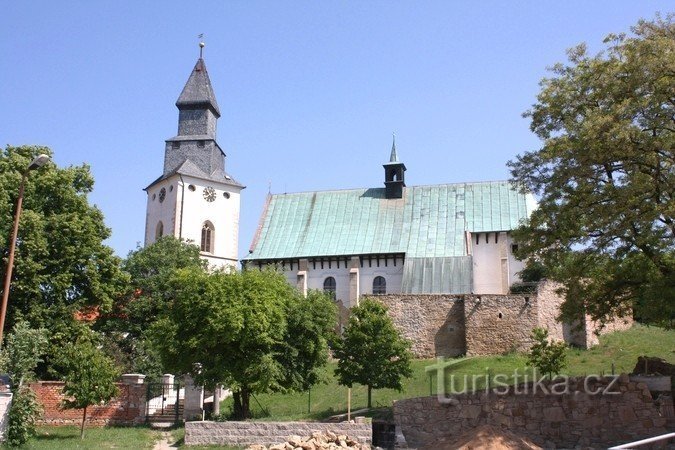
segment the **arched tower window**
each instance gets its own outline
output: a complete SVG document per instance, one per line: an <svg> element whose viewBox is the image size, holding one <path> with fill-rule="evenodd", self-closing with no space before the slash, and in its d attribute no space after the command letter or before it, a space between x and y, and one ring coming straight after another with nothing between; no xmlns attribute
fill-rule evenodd
<svg viewBox="0 0 675 450"><path fill-rule="evenodd" d="M210 221L206 221L203 225L201 233L201 239L200 250L203 252L213 253L214 244L215 236L215 230L213 225Z"/></svg>
<svg viewBox="0 0 675 450"><path fill-rule="evenodd" d="M383 276L378 276L374 278L373 283L373 294L386 294L386 280Z"/></svg>
<svg viewBox="0 0 675 450"><path fill-rule="evenodd" d="M156 230L155 241L156 241L162 237L164 233L163 224L162 220L157 223Z"/></svg>
<svg viewBox="0 0 675 450"><path fill-rule="evenodd" d="M327 277L324 281L323 285L323 289L325 293L329 295L334 301L336 297L336 282L334 277Z"/></svg>

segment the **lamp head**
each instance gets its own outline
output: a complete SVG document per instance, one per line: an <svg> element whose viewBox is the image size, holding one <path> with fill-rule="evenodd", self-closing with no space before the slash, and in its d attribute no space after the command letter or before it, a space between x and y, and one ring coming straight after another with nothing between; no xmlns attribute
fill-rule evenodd
<svg viewBox="0 0 675 450"><path fill-rule="evenodd" d="M38 168L43 166L45 164L50 160L49 156L45 154L40 154L34 159L28 167L28 170L34 170Z"/></svg>

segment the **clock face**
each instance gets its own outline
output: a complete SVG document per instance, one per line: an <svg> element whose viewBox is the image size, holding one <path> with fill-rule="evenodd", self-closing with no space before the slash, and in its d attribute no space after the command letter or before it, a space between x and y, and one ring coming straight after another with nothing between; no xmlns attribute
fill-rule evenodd
<svg viewBox="0 0 675 450"><path fill-rule="evenodd" d="M159 193L159 201L162 202L163 202L166 196L166 189L162 187Z"/></svg>
<svg viewBox="0 0 675 450"><path fill-rule="evenodd" d="M215 201L216 197L216 193L213 187L207 186L209 187L204 188L203 192L203 196L206 201L211 202Z"/></svg>

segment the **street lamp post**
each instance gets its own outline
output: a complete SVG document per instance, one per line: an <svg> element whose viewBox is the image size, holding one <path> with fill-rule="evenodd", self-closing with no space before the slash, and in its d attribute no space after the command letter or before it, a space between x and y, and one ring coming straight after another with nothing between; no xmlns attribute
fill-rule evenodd
<svg viewBox="0 0 675 450"><path fill-rule="evenodd" d="M0 312L0 346L2 346L4 329L9 293L14 262L14 256L18 230L24 194L25 182L30 172L42 166L50 160L49 156L44 154L39 154L31 163L25 171L22 176L17 203L12 234L10 238L10 245L5 280L3 290L2 302Z"/></svg>

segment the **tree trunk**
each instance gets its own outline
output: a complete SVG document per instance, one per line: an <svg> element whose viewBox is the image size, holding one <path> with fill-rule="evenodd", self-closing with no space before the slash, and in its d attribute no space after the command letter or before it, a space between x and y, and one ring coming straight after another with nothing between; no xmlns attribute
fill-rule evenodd
<svg viewBox="0 0 675 450"><path fill-rule="evenodd" d="M234 403L233 408L233 418L236 420L240 420L242 419L242 415L241 396L240 391L237 391L233 392L233 399Z"/></svg>
<svg viewBox="0 0 675 450"><path fill-rule="evenodd" d="M214 389L213 411L213 415L216 416L220 415L220 385L216 385Z"/></svg>
<svg viewBox="0 0 675 450"><path fill-rule="evenodd" d="M372 392L372 388L369 384L368 386L367 397L367 407L369 408L373 407L371 405Z"/></svg>
<svg viewBox="0 0 675 450"><path fill-rule="evenodd" d="M247 419L251 418L250 409L250 393L246 388L242 388L241 393L241 399L242 413L243 419Z"/></svg>
<svg viewBox="0 0 675 450"><path fill-rule="evenodd" d="M87 410L87 406L85 406L83 410L83 415L80 433L80 438L83 439L84 439L84 429L86 420Z"/></svg>

